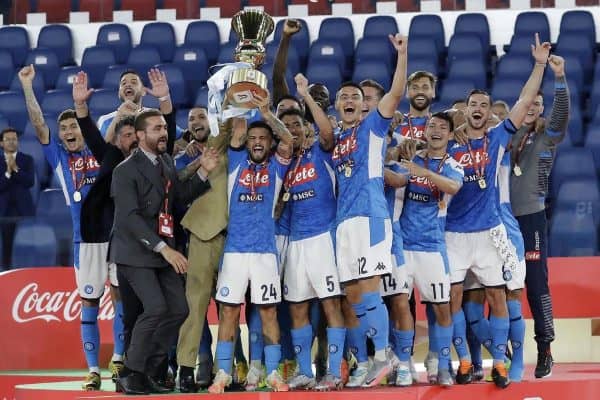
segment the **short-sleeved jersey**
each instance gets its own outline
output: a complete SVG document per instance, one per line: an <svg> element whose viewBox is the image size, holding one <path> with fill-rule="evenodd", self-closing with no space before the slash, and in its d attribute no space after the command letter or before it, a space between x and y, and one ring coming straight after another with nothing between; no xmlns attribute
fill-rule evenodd
<svg viewBox="0 0 600 400"><path fill-rule="evenodd" d="M392 145L397 145L404 140L413 138L419 141L426 142L425 132L429 118L429 116L423 116L415 117L408 114L404 114L403 122L396 127L392 136Z"/></svg>
<svg viewBox="0 0 600 400"><path fill-rule="evenodd" d="M396 258L397 266L404 265L403 242L403 237L400 223L400 219L403 209L405 193L405 187L401 187L397 188L386 185L385 188L385 195L392 224L392 230L393 234L392 243L392 253ZM403 173L403 169L398 162L394 161L385 165L385 168L397 173Z"/></svg>
<svg viewBox="0 0 600 400"><path fill-rule="evenodd" d="M386 148L385 136L391 119L382 117L378 110L373 110L357 126L343 130L337 138L332 158L334 163L338 187L337 218L338 224L350 218L359 216L381 218L389 218L384 194L383 171L383 164ZM349 169L351 176L346 176Z"/></svg>
<svg viewBox="0 0 600 400"><path fill-rule="evenodd" d="M82 241L81 236L80 218L81 206L99 172L100 166L90 150L85 146L82 151L71 153L65 148L55 135L50 132L48 144L42 145L44 154L48 162L52 168L60 183L65 197L66 203L70 208L73 230L73 240L76 244ZM75 201L74 194L77 190L81 197L80 201Z"/></svg>
<svg viewBox="0 0 600 400"><path fill-rule="evenodd" d="M290 212L290 240L300 240L322 234L322 233L333 230L336 216L335 177L332 160L332 154L321 149L320 143L316 141L300 155L293 158L285 178L284 187L289 187L289 198L288 205Z"/></svg>
<svg viewBox="0 0 600 400"><path fill-rule="evenodd" d="M441 251L445 250L445 241L444 237L446 213L453 196L439 191L435 184L425 178L410 176L406 189L404 209L400 219L404 242L404 249L414 251L424 251L428 252ZM412 161L416 164L457 182L462 185L464 174L463 168L452 157L442 158L431 158L426 161L421 155L417 155Z"/></svg>
<svg viewBox="0 0 600 400"><path fill-rule="evenodd" d="M289 160L283 159L276 154L268 158L268 162L261 164L256 164L251 161L246 149L230 149L228 151L228 184L229 218L228 233L225 245L225 252L246 253L268 253L277 254L275 243L275 225L274 212L281 185L289 164Z"/></svg>
<svg viewBox="0 0 600 400"><path fill-rule="evenodd" d="M518 259L521 261L524 259L524 241L518 222L514 216L513 213L510 201L511 154L507 151L502 158L498 176L498 204L500 217L502 222L505 226L507 233L509 239L516 249Z"/></svg>
<svg viewBox="0 0 600 400"><path fill-rule="evenodd" d="M446 230L453 232L476 232L489 229L501 223L497 205L497 176L500 163L511 136L517 130L509 119L506 119L494 127L489 129L483 138L469 140L473 156L466 145L461 145L455 142L449 142L449 153L464 169L464 183L461 189L454 197L448 209L446 224ZM483 165L486 185L485 189L480 188L477 171L481 171ZM487 141L487 148L484 152L484 146Z"/></svg>

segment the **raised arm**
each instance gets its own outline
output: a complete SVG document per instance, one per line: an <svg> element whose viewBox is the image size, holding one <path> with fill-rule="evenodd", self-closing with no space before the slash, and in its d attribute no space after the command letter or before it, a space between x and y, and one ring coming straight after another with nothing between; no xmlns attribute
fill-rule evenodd
<svg viewBox="0 0 600 400"><path fill-rule="evenodd" d="M159 100L159 109L163 115L169 114L173 112L173 106L170 95L170 90L168 84L167 78L165 73L156 68L153 68L148 71L148 76L151 86L150 88L144 88L145 92L155 97Z"/></svg>
<svg viewBox="0 0 600 400"><path fill-rule="evenodd" d="M292 36L301 29L301 25L299 21L291 19L285 21L281 38L274 62L273 69L273 94L276 101L285 95L289 95L289 89L285 78L286 74L288 56L288 52Z"/></svg>
<svg viewBox="0 0 600 400"><path fill-rule="evenodd" d="M50 138L49 128L45 122L42 111L33 90L33 80L35 76L35 70L33 65L28 65L21 69L18 74L23 89L26 105L30 120L35 130L39 142L44 145L49 144Z"/></svg>
<svg viewBox="0 0 600 400"><path fill-rule="evenodd" d="M539 34L535 33L535 45L531 46L532 52L535 62L533 69L528 80L522 90L519 99L510 111L508 117L516 128L520 128L524 120L531 105L535 100L541 84L545 67L547 63L551 46L549 42L540 43Z"/></svg>
<svg viewBox="0 0 600 400"><path fill-rule="evenodd" d="M287 159L291 158L293 150L293 136L285 126L282 121L277 118L272 112L270 108L269 96L262 97L259 95L255 94L252 101L259 109L265 122L270 126L274 133L280 140L277 150L278 155Z"/></svg>
<svg viewBox="0 0 600 400"><path fill-rule="evenodd" d="M247 126L247 121L243 118L232 118L232 130L230 142L230 147L237 149L241 148L244 144L246 140Z"/></svg>
<svg viewBox="0 0 600 400"><path fill-rule="evenodd" d="M88 89L88 78L86 72L80 71L75 77L73 83L72 92L77 119L81 129L82 135L88 147L98 162L102 162L105 153L109 145L104 139L97 127L91 119L89 113L87 102L94 89Z"/></svg>
<svg viewBox="0 0 600 400"><path fill-rule="evenodd" d="M406 186L408 182L408 176L403 174L396 173L388 168L384 168L384 183L389 186L397 188Z"/></svg>
<svg viewBox="0 0 600 400"><path fill-rule="evenodd" d="M570 104L570 99L568 87L565 75L565 61L562 57L552 54L549 58L549 67L553 70L555 78L553 104L549 122L545 130L546 135L555 143L559 143L564 139L567 130Z"/></svg>
<svg viewBox="0 0 600 400"><path fill-rule="evenodd" d="M333 129L328 117L312 97L308 89L308 79L301 74L296 74L295 80L298 94L303 98L313 117L315 122L319 128L319 139L322 149L326 151L331 151L334 146L334 140Z"/></svg>
<svg viewBox="0 0 600 400"><path fill-rule="evenodd" d="M385 94L379 103L378 108L381 115L385 118L392 118L401 100L405 90L406 85L407 63L407 56L408 38L397 33L395 36L389 35L389 38L398 54L396 67L393 78L392 84L389 92Z"/></svg>

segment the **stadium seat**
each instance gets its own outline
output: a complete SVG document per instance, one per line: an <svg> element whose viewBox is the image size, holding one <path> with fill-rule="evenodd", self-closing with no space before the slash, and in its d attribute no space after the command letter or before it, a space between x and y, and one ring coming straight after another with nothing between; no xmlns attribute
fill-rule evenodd
<svg viewBox="0 0 600 400"><path fill-rule="evenodd" d="M162 8L169 9L176 9L176 19L198 19L199 17L200 3L202 2L199 0L163 0Z"/></svg>
<svg viewBox="0 0 600 400"><path fill-rule="evenodd" d="M114 111L120 106L121 102L118 96L118 90L108 89L98 89L94 91L88 104L91 111L93 113L96 115L101 115L109 113Z"/></svg>
<svg viewBox="0 0 600 400"><path fill-rule="evenodd" d="M72 89L67 90L63 89L61 90L51 90L47 91L41 104L41 108L46 116L49 118L56 119L60 113L67 109L73 109L73 102Z"/></svg>
<svg viewBox="0 0 600 400"><path fill-rule="evenodd" d="M170 64L159 64L154 66L164 72L167 78L169 87L170 94L173 105L177 108L188 105L189 103L186 92L186 82L182 72L177 65Z"/></svg>
<svg viewBox="0 0 600 400"><path fill-rule="evenodd" d="M434 39L437 48L438 58L442 58L445 52L445 36L443 24L441 18L437 15L426 15L415 15L411 20L409 30L409 36L411 39L416 36L423 37L430 37Z"/></svg>
<svg viewBox="0 0 600 400"><path fill-rule="evenodd" d="M114 5L114 0L79 0L79 11L89 12L90 20L92 22L97 22L112 21Z"/></svg>
<svg viewBox="0 0 600 400"><path fill-rule="evenodd" d="M592 218L597 227L600 223L600 193L597 181L593 180L576 180L563 183L558 193L555 204L554 211L567 211L571 212L573 218L581 217Z"/></svg>
<svg viewBox="0 0 600 400"><path fill-rule="evenodd" d="M200 21L192 21L187 27L184 40L184 45L187 47L199 48L204 50L209 65L213 65L216 63L219 53L221 41L218 27L214 21Z"/></svg>
<svg viewBox="0 0 600 400"><path fill-rule="evenodd" d="M306 72L306 76L309 82L321 82L328 88L330 95L330 101L333 103L335 99L335 93L341 85L342 81L339 64L332 60L317 60L309 62L309 64Z"/></svg>
<svg viewBox="0 0 600 400"><path fill-rule="evenodd" d="M574 217L571 211L559 211L554 214L550 225L549 240L549 255L553 257L595 256L598 252L597 235L596 226L591 218L581 217Z"/></svg>
<svg viewBox="0 0 600 400"><path fill-rule="evenodd" d="M38 4L34 12L46 13L46 21L49 23L65 23L69 21L69 13L71 9L72 4L72 0L36 0L35 4Z"/></svg>
<svg viewBox="0 0 600 400"><path fill-rule="evenodd" d="M449 68L455 60L481 60L483 63L488 61L487 53L483 48L480 40L478 36L471 33L459 33L453 35L450 40L448 48L447 68Z"/></svg>
<svg viewBox="0 0 600 400"><path fill-rule="evenodd" d="M322 61L331 61L337 64L342 75L347 78L350 74L350 65L346 64L346 59L341 44L337 41L318 39L313 42L310 50L308 64L309 66L315 62Z"/></svg>
<svg viewBox="0 0 600 400"><path fill-rule="evenodd" d="M347 18L341 17L334 17L330 18L326 18L322 20L319 29L318 39L321 40L336 41L340 43L345 56L346 66L348 68L352 65L354 53L355 39L354 32L351 21ZM345 71L350 72L348 69Z"/></svg>
<svg viewBox="0 0 600 400"><path fill-rule="evenodd" d="M452 63L447 74L447 80L471 80L476 88L487 89L487 76L486 67L482 61L457 59Z"/></svg>
<svg viewBox="0 0 600 400"><path fill-rule="evenodd" d="M186 108L182 109L178 109L176 112L176 120L177 126L178 126L184 129L187 129L188 125L188 118L190 109L189 108Z"/></svg>
<svg viewBox="0 0 600 400"><path fill-rule="evenodd" d="M437 62L433 61L433 59L429 57L425 58L421 58L409 57L408 59L407 74L409 75L417 71L428 71L432 73L437 77L439 76L439 66Z"/></svg>
<svg viewBox="0 0 600 400"><path fill-rule="evenodd" d="M531 45L534 44L534 37L528 33L524 34L514 34L511 39L510 45L505 49L511 57L512 56L526 57L531 59Z"/></svg>
<svg viewBox="0 0 600 400"><path fill-rule="evenodd" d="M437 65L439 62L439 58L435 41L434 37L428 36L417 36L413 38L411 37L408 43L408 61L414 58L423 59L429 59Z"/></svg>
<svg viewBox="0 0 600 400"><path fill-rule="evenodd" d="M70 210L66 203L64 194L62 189L46 189L39 194L38 205L36 211L36 220L42 222L49 223L54 229L58 246L58 265L72 265L73 239L73 228Z"/></svg>
<svg viewBox="0 0 600 400"><path fill-rule="evenodd" d="M300 31L293 35L291 41L292 46L294 46L299 57L302 69L304 70L306 65L310 46L309 30L306 21L302 19L296 19L301 23L302 27ZM279 44L280 42L284 24L286 19L281 19L276 25L275 29L273 42Z"/></svg>
<svg viewBox="0 0 600 400"><path fill-rule="evenodd" d="M109 23L101 26L97 34L96 45L101 46L109 47L113 50L116 61L119 64L124 64L127 62L127 58L132 47L132 42L131 33L127 25L118 23Z"/></svg>
<svg viewBox="0 0 600 400"><path fill-rule="evenodd" d="M29 135L27 136L24 135L20 140L19 145L19 150L26 154L28 154L33 157L35 169L41 187L45 186L48 181L49 175L50 167L45 158L42 147L38 141L37 137ZM59 134L55 130L50 133L56 135Z"/></svg>
<svg viewBox="0 0 600 400"><path fill-rule="evenodd" d="M160 57L162 63L168 63L172 61L175 50L176 42L175 33L172 25L165 22L152 22L144 25L141 36L140 46L153 46L158 50Z"/></svg>
<svg viewBox="0 0 600 400"><path fill-rule="evenodd" d="M294 76L301 71L300 64L300 59L298 55L294 46L290 46L288 50L288 54L286 66L286 70L291 72L292 76ZM274 64L276 55L278 48L278 44L274 42L269 42L266 47L266 59L265 63Z"/></svg>
<svg viewBox="0 0 600 400"><path fill-rule="evenodd" d="M525 82L521 80L515 79L500 79L496 78L492 85L490 94L491 94L493 101L502 100L506 102L511 108L517 101L523 86Z"/></svg>
<svg viewBox="0 0 600 400"><path fill-rule="evenodd" d="M35 77L34 77L32 86L38 102L42 101L45 94L46 87L45 89L44 79L41 73L36 73ZM18 92L22 94L23 92L22 85L16 72L12 80L10 85L9 90L10 91Z"/></svg>
<svg viewBox="0 0 600 400"><path fill-rule="evenodd" d="M54 87L60 68L57 58L54 52L49 49L38 48L30 51L25 62L27 65L32 64L34 65L36 73L41 75L45 84L45 90L50 89Z"/></svg>
<svg viewBox="0 0 600 400"><path fill-rule="evenodd" d="M4 115L8 119L10 126L14 127L17 131L22 132L28 119L28 116L25 104L25 99L22 93L11 91L7 91L5 92L0 92L0 113Z"/></svg>
<svg viewBox="0 0 600 400"><path fill-rule="evenodd" d="M571 149L562 149L557 154L552 173L552 198L556 198L557 195L563 182L584 179L588 179L597 180L597 176L592 153L589 149L575 147Z"/></svg>
<svg viewBox="0 0 600 400"><path fill-rule="evenodd" d="M111 89L118 90L120 85L120 78L122 73L128 69L126 65L112 65L108 67L105 73L101 88L106 89Z"/></svg>
<svg viewBox="0 0 600 400"><path fill-rule="evenodd" d="M562 14L559 31L559 36L565 33L575 33L582 34L588 37L591 43L596 44L596 29L593 16L588 10L569 10Z"/></svg>
<svg viewBox="0 0 600 400"><path fill-rule="evenodd" d="M15 233L12 250L11 268L16 268L35 267L54 266L58 265L57 250L57 239L53 228L51 224L44 222L39 222L32 218L25 218L17 223Z"/></svg>
<svg viewBox="0 0 600 400"><path fill-rule="evenodd" d="M12 79L15 74L15 67L12 55L9 51L4 49L0 49L0 92L8 89L10 85Z"/></svg>
<svg viewBox="0 0 600 400"><path fill-rule="evenodd" d="M589 40L589 39L586 35L579 33L573 33L567 32L560 35L556 44L555 53L562 56L567 56L573 54L578 56L579 58L584 75L584 78L587 82L592 76L594 64L595 43Z"/></svg>
<svg viewBox="0 0 600 400"><path fill-rule="evenodd" d="M2 130L8 127L9 127L9 123L7 118L0 112L0 130Z"/></svg>
<svg viewBox="0 0 600 400"><path fill-rule="evenodd" d="M121 5L120 10L132 10L134 20L139 21L139 20L148 21L154 20L156 16L156 0L120 0Z"/></svg>
<svg viewBox="0 0 600 400"><path fill-rule="evenodd" d="M74 65L73 56L73 42L71 30L68 26L57 24L55 25L47 25L42 28L39 34L37 44L37 48L45 48L50 49L55 52L58 62L60 66L70 65Z"/></svg>
<svg viewBox="0 0 600 400"><path fill-rule="evenodd" d="M525 83L529 77L533 64L533 60L530 54L528 55L513 55L511 48L511 52L501 58L497 65L495 75L495 79L514 79Z"/></svg>
<svg viewBox="0 0 600 400"><path fill-rule="evenodd" d="M61 89L72 90L72 85L75 77L78 72L83 70L78 66L68 66L66 67L62 67L57 78L55 85L56 89Z"/></svg>
<svg viewBox="0 0 600 400"><path fill-rule="evenodd" d="M515 22L514 35L523 35L531 37L533 41L534 33L539 33L541 42L545 41L550 42L550 28L548 19L545 13L540 11L530 11L528 12L522 12L518 14Z"/></svg>
<svg viewBox="0 0 600 400"><path fill-rule="evenodd" d="M233 43L229 42L229 43L222 44L219 51L218 60L218 64L229 63L234 62L234 51L237 45L237 43Z"/></svg>
<svg viewBox="0 0 600 400"><path fill-rule="evenodd" d="M590 94L590 108L589 108L592 119L595 117L600 119L600 79L594 79L594 80Z"/></svg>
<svg viewBox="0 0 600 400"><path fill-rule="evenodd" d="M590 124L587 130L584 147L590 150L592 154L594 161L596 171L600 174L600 125Z"/></svg>
<svg viewBox="0 0 600 400"><path fill-rule="evenodd" d="M370 61L364 61L356 64L354 70L352 77L352 82L359 82L365 79L373 79L382 85L387 93L390 89L392 77L392 74L385 62L373 59Z"/></svg>
<svg viewBox="0 0 600 400"><path fill-rule="evenodd" d="M34 170L34 182L33 186L29 189L34 207L37 207L39 195L41 189L40 188L39 177L38 179L37 174Z"/></svg>
<svg viewBox="0 0 600 400"><path fill-rule="evenodd" d="M490 50L490 33L489 24L486 16L481 13L463 13L465 14L460 14L456 20L454 30L454 34L461 33L466 33L475 34L480 38L483 50L487 52Z"/></svg>
<svg viewBox="0 0 600 400"><path fill-rule="evenodd" d="M128 67L136 71L140 76L146 87L149 83L147 73L153 66L160 63L160 55L157 49L152 46L147 46L139 45L130 51L127 63Z"/></svg>
<svg viewBox="0 0 600 400"><path fill-rule="evenodd" d="M186 83L186 96L188 100L187 103L193 103L197 90L206 83L208 76L208 62L204 50L196 47L183 45L183 46L177 48L175 52L173 63L175 65L180 69L183 74L184 79Z"/></svg>
<svg viewBox="0 0 600 400"><path fill-rule="evenodd" d="M396 21L393 16L385 15L378 15L367 18L363 32L363 38L372 37L383 37L387 40L389 34L395 35L398 31L398 26Z"/></svg>
<svg viewBox="0 0 600 400"><path fill-rule="evenodd" d="M388 69L395 69L396 59L393 55L392 48L387 37L377 36L373 36L369 37L363 37L358 41L355 52L355 64L375 60L384 62Z"/></svg>
<svg viewBox="0 0 600 400"><path fill-rule="evenodd" d="M443 82L441 93L438 97L436 101L445 105L450 105L454 100L466 98L470 91L476 88L472 80L468 79L459 79L455 80L448 80Z"/></svg>
<svg viewBox="0 0 600 400"><path fill-rule="evenodd" d="M28 120L22 133L21 139L37 139L37 135L35 129L32 124L30 120ZM58 135L58 125L57 118L53 117L48 114L44 114L44 119L52 135L53 134ZM45 183L46 176L40 177L43 178Z"/></svg>
<svg viewBox="0 0 600 400"><path fill-rule="evenodd" d="M7 26L0 28L0 49L4 49L10 51L12 55L14 64L18 67L23 66L28 53L31 47L27 30L23 27L11 26Z"/></svg>
<svg viewBox="0 0 600 400"><path fill-rule="evenodd" d="M194 105L199 106L206 107L208 103L208 87L204 86L198 90L194 104Z"/></svg>
<svg viewBox="0 0 600 400"><path fill-rule="evenodd" d="M585 132L583 128L583 122L581 112L578 108L572 107L574 108L570 108L569 118L567 130L570 138L574 146L582 146L585 141Z"/></svg>
<svg viewBox="0 0 600 400"><path fill-rule="evenodd" d="M84 71L88 74L89 82L89 87L98 88L102 85L107 68L112 65L116 64L116 60L113 51L110 47L98 46L92 46L85 49L82 57L81 66Z"/></svg>
<svg viewBox="0 0 600 400"><path fill-rule="evenodd" d="M261 68L262 72L266 74L268 85L268 90L273 94L273 79L272 81L273 73L273 64L268 63ZM296 85L294 79L294 75L289 71L291 70L286 70L285 79L289 90L292 95L296 92ZM311 84L317 82L310 82ZM273 101L277 101L275 98Z"/></svg>

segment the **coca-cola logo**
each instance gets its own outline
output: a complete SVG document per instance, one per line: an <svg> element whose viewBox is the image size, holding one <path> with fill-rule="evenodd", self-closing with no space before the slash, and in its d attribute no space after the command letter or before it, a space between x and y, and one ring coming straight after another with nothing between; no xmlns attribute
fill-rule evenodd
<svg viewBox="0 0 600 400"><path fill-rule="evenodd" d="M48 322L71 322L79 318L81 310L81 300L77 289L70 291L40 291L38 283L33 282L28 284L22 288L15 298L12 308L12 316L16 323L26 323L38 320L42 320ZM114 317L114 309L111 302L109 288L105 287L104 294L100 301L100 308L98 316L98 320L112 320Z"/></svg>
<svg viewBox="0 0 600 400"><path fill-rule="evenodd" d="M316 170L313 163L308 163L299 168L296 170L291 170L287 172L286 181L287 185L291 187L300 185L317 179L317 175Z"/></svg>
<svg viewBox="0 0 600 400"><path fill-rule="evenodd" d="M340 139L336 145L332 156L333 160L337 160L342 158L350 154L355 151L356 151L357 147L357 141L355 135L350 135L345 138Z"/></svg>
<svg viewBox="0 0 600 400"><path fill-rule="evenodd" d="M75 158L71 164L70 168L76 172L81 172L85 170L88 171L94 171L100 168L99 164L93 155L86 155L88 156Z"/></svg>
<svg viewBox="0 0 600 400"><path fill-rule="evenodd" d="M452 157L464 168L474 168L472 158L470 152L456 152ZM489 154L481 149L477 149L472 152L475 158L475 165L479 166L482 165L482 160L484 160L486 165L490 163Z"/></svg>
<svg viewBox="0 0 600 400"><path fill-rule="evenodd" d="M268 170L252 171L248 169L244 169L240 174L239 183L243 186L248 187L252 187L252 182L254 179L254 187L264 187L269 186L269 175Z"/></svg>

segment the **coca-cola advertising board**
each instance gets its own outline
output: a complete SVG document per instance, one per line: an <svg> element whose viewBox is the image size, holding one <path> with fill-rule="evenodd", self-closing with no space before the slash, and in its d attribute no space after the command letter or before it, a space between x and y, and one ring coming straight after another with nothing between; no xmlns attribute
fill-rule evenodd
<svg viewBox="0 0 600 400"><path fill-rule="evenodd" d="M83 354L80 333L80 319L81 301L76 288L74 273L72 267L47 267L45 268L31 268L12 270L0 273L0 350L0 370L39 369L63 369L85 368L85 360ZM112 323L114 312L107 286L100 303L99 320L101 347L101 366L105 366L109 361L113 348Z"/></svg>

